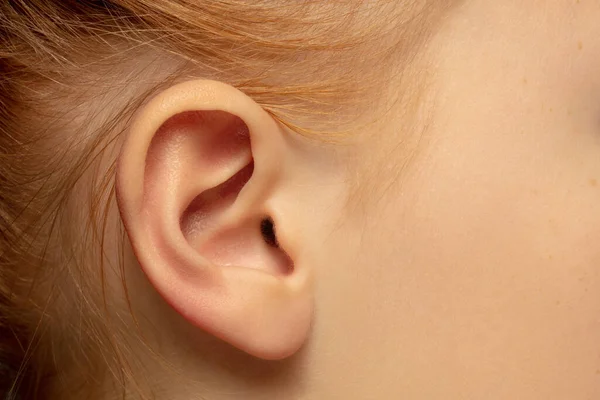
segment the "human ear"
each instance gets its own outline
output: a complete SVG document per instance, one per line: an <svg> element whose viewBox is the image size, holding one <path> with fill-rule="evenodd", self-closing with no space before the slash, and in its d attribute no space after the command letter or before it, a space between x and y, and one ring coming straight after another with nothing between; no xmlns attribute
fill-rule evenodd
<svg viewBox="0 0 600 400"><path fill-rule="evenodd" d="M311 325L313 302L310 269L298 268L286 250L286 238L277 234L277 202L271 200L286 177L286 170L281 167L288 151L283 128L253 100L233 87L220 82L198 80L186 82L170 87L147 103L133 118L117 162L116 188L119 211L138 263L158 293L180 314L197 327L254 356L266 359L279 359L293 354L304 342Z"/></svg>

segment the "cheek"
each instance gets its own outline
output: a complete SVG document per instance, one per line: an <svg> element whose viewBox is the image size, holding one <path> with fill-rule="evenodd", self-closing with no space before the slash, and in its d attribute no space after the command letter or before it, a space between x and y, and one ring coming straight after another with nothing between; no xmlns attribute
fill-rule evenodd
<svg viewBox="0 0 600 400"><path fill-rule="evenodd" d="M450 367L451 372L444 372L451 390L465 390L485 398L485 388L502 387L507 398L529 393L532 397L551 398L558 393L583 399L593 391L597 396L600 347L597 335L600 330L600 221L599 191L591 182L600 174L597 156L599 149L591 139L586 146L564 140L563 130L548 128L542 131L550 140L519 139L512 129L487 135L487 140L462 140L459 135L452 135L452 142L432 150L433 163L419 177L414 189L420 195L399 220L409 228L398 231L392 228L388 233L392 239L386 259L400 261L392 271L400 289L395 292L400 304L410 301L395 317L405 319L402 328L414 333L412 345L420 350L415 354L431 354L429 368ZM461 386L458 379L467 376L471 378Z"/></svg>
<svg viewBox="0 0 600 400"><path fill-rule="evenodd" d="M381 201L350 220L330 239L319 274L319 308L314 347L327 368L345 371L344 375L361 376L355 382L339 381L353 393L401 394L407 398L591 398L600 397L600 200L600 137L597 108L600 83L595 74L584 84L581 76L589 73L584 66L600 64L584 58L567 69L561 67L566 54L547 48L547 54L536 54L521 71L517 65L497 77L476 75L502 60L463 58L473 64L473 69L462 66L449 67L460 87L449 88L453 104L444 104L445 115L438 115L427 148L416 161L415 173L386 190ZM532 70L539 72L524 84L523 75ZM506 54L525 54L524 49L507 49Z"/></svg>
<svg viewBox="0 0 600 400"><path fill-rule="evenodd" d="M494 387L500 399L530 395L534 398L552 398L558 394L580 398L600 394L600 339L600 213L599 191L593 182L600 177L599 148L596 144L538 141L534 147L529 138L520 139L503 132L491 146L492 132L486 140L462 140L456 135L447 143L440 142L423 158L421 171L387 194L379 208L365 211L369 218L343 226L325 247L327 262L319 267L319 308L316 328L328 366L362 377L353 393L385 383L386 390L420 398L436 398L446 393L473 398L487 398L486 391ZM560 130L550 134L560 139Z"/></svg>

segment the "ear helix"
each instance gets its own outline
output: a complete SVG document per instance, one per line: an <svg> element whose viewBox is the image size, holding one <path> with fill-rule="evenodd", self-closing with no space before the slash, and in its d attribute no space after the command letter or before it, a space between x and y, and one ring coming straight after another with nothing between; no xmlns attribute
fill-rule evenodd
<svg viewBox="0 0 600 400"><path fill-rule="evenodd" d="M284 247L294 241L294 237L277 225L279 217L285 221L286 216L277 195L286 188L287 172L282 166L290 150L283 131L274 119L244 93L224 83L200 80L181 83L166 90L147 103L133 119L117 164L117 196L119 208L135 257L154 288L172 308L192 324L250 354L267 359L278 359L291 355L300 347L309 333L313 312L312 273L304 266L299 269Z"/></svg>

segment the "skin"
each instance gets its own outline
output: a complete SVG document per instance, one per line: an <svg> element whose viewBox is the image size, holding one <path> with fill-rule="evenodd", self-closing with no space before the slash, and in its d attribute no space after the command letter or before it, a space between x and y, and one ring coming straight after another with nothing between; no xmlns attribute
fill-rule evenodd
<svg viewBox="0 0 600 400"><path fill-rule="evenodd" d="M182 322L180 315L163 303L139 271L134 251L129 254L131 289L143 294L137 304L160 325L157 342L179 373L171 375L152 363L146 370L159 396L177 400L210 393L210 398L285 399L592 399L600 397L600 263L600 157L599 117L600 81L600 2L594 0L539 2L472 0L451 11L428 44L422 60L431 73L427 74L426 117L407 124L393 84L380 108L395 104L387 115L341 149L296 140L295 179L277 193L286 198L280 228L282 243L294 243L297 267L311 266L314 282L314 318L304 346L285 361L262 361L232 348ZM402 144L418 132L424 134L413 158Z"/></svg>
<svg viewBox="0 0 600 400"><path fill-rule="evenodd" d="M600 1L545 2L472 1L455 10L429 46L435 71L430 91L435 105L425 145L408 173L377 194L382 196L328 237L319 268L318 316L311 354L312 375L319 394L305 398L502 399L591 399L600 396L600 254L597 243L600 238L600 158L599 114L600 84ZM393 125L386 128L381 140L362 142L364 154L390 155L396 163L403 159L401 148L394 154L385 151L403 138Z"/></svg>

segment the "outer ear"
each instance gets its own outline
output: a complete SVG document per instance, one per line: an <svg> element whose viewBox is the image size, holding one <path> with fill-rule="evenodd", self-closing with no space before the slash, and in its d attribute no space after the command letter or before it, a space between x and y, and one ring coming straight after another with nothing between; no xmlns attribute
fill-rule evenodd
<svg viewBox="0 0 600 400"><path fill-rule="evenodd" d="M286 174L284 162L287 150L283 129L262 108L246 95L230 86L215 81L190 81L171 87L154 98L136 114L118 160L116 189L121 216L139 264L155 288L174 309L195 325L248 353L266 359L279 359L292 354L301 346L310 328L313 306L310 270L297 267L285 247L286 239L276 236L277 216L276 202L272 200Z"/></svg>

